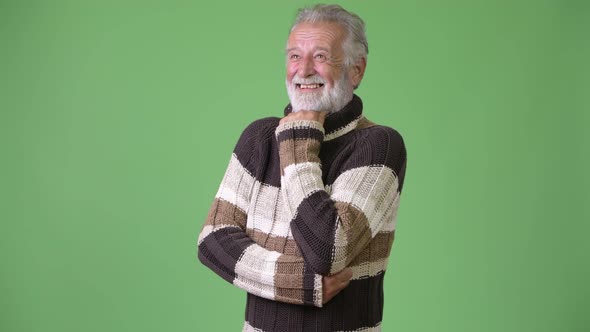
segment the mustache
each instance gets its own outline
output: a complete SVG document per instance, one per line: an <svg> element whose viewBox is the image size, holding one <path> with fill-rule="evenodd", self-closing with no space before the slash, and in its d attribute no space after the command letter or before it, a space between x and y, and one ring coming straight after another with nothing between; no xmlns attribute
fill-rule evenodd
<svg viewBox="0 0 590 332"><path fill-rule="evenodd" d="M317 83L324 84L326 83L324 79L320 76L318 75L314 75L314 76L306 78L302 78L297 76L293 77L291 84L312 84Z"/></svg>

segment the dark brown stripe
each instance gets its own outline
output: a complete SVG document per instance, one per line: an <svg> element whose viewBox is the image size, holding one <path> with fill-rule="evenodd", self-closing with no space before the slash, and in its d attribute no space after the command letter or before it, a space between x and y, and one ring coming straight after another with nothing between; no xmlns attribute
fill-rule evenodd
<svg viewBox="0 0 590 332"><path fill-rule="evenodd" d="M266 161L259 159L258 153L262 147L269 147L276 143L276 139L274 133L274 128L276 128L280 119L276 118L265 118L254 121L244 129L234 149L234 153L236 154L238 160L243 167L247 169L250 174L258 174L257 171L260 165ZM262 179L256 178L260 181Z"/></svg>
<svg viewBox="0 0 590 332"><path fill-rule="evenodd" d="M246 312L246 319L251 326L266 331L353 331L364 328L377 326L382 320L383 314L383 284L384 272L374 276L357 280L352 280L348 286L321 308L284 303L265 299L248 293ZM272 312L273 316L268 315Z"/></svg>
<svg viewBox="0 0 590 332"><path fill-rule="evenodd" d="M235 269L236 264L246 248L253 244L253 241L246 235L244 231L235 227L226 227L214 231L205 237L198 247L198 257L202 263L210 268L228 282L233 283L236 276Z"/></svg>
<svg viewBox="0 0 590 332"><path fill-rule="evenodd" d="M339 171L334 175L338 175L348 170L360 167L375 165L382 166L386 166L394 171L396 175L399 174L406 157L405 147L402 139L399 133L390 128L382 126L375 126L363 130L359 130L350 138L354 141L354 146L349 147L350 151L346 159L334 161L342 163L338 166L333 163L327 163L322 158L323 169L332 169L336 167ZM331 184L335 181L337 177L329 176L324 183ZM348 138L349 134L342 138Z"/></svg>
<svg viewBox="0 0 590 332"><path fill-rule="evenodd" d="M292 222L292 228L293 234L303 255L319 274L326 275L331 271L333 260L344 260L347 266L359 254L363 251L372 239L372 235L367 218L363 212L349 203L333 202L325 191L318 191L305 198L298 208L297 215ZM346 242L345 247L335 246L336 225L335 221L338 216L346 236ZM337 248L340 252L334 252Z"/></svg>
<svg viewBox="0 0 590 332"><path fill-rule="evenodd" d="M304 292L304 303L309 305L313 305L315 301L314 296L315 279L316 273L312 270L310 265L306 262L304 265L304 288L303 286Z"/></svg>
<svg viewBox="0 0 590 332"><path fill-rule="evenodd" d="M333 206L333 202L327 192L321 190L313 193L304 199L297 209L297 213L295 217L291 222L291 227L292 233L307 262L311 265L316 273L327 276L330 272L333 258L334 238L336 226L335 221L337 216L336 211Z"/></svg>
<svg viewBox="0 0 590 332"><path fill-rule="evenodd" d="M354 95L352 100L341 110L329 114L326 118L324 123L324 127L326 135L339 130L339 129L344 127L353 120L359 117L362 113L363 105L361 100L358 96Z"/></svg>
<svg viewBox="0 0 590 332"><path fill-rule="evenodd" d="M313 139L317 140L321 142L324 138L324 133L318 129L309 127L310 128L296 128L286 129L278 133L277 137L277 141L280 143L286 140Z"/></svg>

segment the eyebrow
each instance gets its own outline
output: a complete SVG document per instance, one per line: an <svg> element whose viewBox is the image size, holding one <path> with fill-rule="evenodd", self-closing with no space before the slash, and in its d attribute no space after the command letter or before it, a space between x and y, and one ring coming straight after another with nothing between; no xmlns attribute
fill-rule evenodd
<svg viewBox="0 0 590 332"><path fill-rule="evenodd" d="M327 48L321 47L317 47L313 50L315 51L319 51L317 50L328 52L328 53L330 52ZM286 53L288 53L297 50L301 50L297 47L292 47L294 48L290 48L286 49Z"/></svg>

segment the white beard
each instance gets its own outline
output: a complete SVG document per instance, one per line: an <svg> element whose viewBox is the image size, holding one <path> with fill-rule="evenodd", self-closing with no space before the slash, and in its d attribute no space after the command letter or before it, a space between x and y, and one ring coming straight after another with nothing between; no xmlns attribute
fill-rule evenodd
<svg viewBox="0 0 590 332"><path fill-rule="evenodd" d="M318 74L308 78L302 78L297 75L293 77L292 82L286 81L287 90L293 112L304 110L309 110L332 113L341 110L353 98L353 89L349 82L347 73L343 70L342 77L334 82L334 86L330 89L326 89L325 81ZM301 92L296 89L296 84L311 84L313 83L320 83L325 84L321 92Z"/></svg>

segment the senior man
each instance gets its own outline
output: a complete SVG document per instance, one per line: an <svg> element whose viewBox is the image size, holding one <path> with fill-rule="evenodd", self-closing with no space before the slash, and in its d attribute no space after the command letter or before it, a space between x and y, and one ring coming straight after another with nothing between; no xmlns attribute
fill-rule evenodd
<svg viewBox="0 0 590 332"><path fill-rule="evenodd" d="M271 117L255 121L245 128L237 144L198 240L198 256L201 262L227 281L247 291L247 298L244 331L378 331L381 327L383 312L383 280L394 236L396 219L406 166L406 152L402 136L393 129L370 122L363 114L361 99L352 92L362 81L366 66L368 49L363 20L337 5L318 5L300 10L290 32L286 49L287 74L286 83L290 104L284 109L284 118Z"/></svg>

